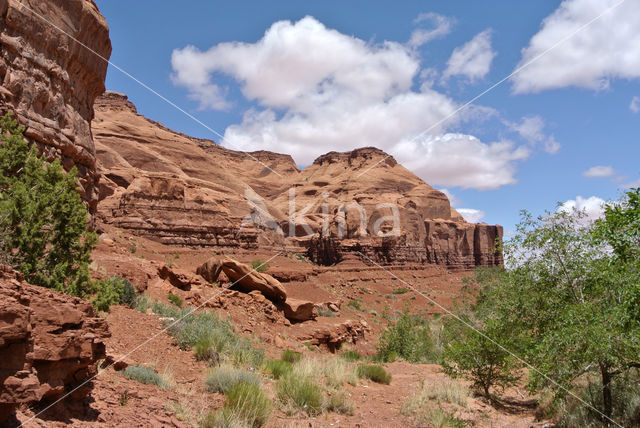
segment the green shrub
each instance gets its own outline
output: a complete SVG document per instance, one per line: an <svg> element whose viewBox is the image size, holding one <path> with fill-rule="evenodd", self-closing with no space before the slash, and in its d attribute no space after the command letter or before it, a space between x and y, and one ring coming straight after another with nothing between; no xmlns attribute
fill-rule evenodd
<svg viewBox="0 0 640 428"><path fill-rule="evenodd" d="M357 369L357 375L361 378L365 378L377 383L390 384L392 377L382 366L376 365L359 365Z"/></svg>
<svg viewBox="0 0 640 428"><path fill-rule="evenodd" d="M293 370L293 366L291 362L280 360L268 360L265 364L266 371L273 376L274 379L279 379Z"/></svg>
<svg viewBox="0 0 640 428"><path fill-rule="evenodd" d="M399 287L401 288L397 288L392 291L392 294L396 295L405 294L409 291L408 289L404 287Z"/></svg>
<svg viewBox="0 0 640 428"><path fill-rule="evenodd" d="M344 391L334 391L328 398L326 406L326 410L340 414L347 415L354 415L354 409L352 405L348 400Z"/></svg>
<svg viewBox="0 0 640 428"><path fill-rule="evenodd" d="M104 280L94 282L94 290L95 296L92 302L96 310L109 312L111 305L120 304L132 307L136 306L136 300L137 296L134 286L126 279L115 275Z"/></svg>
<svg viewBox="0 0 640 428"><path fill-rule="evenodd" d="M260 387L252 384L240 383L231 388L227 393L225 403L222 409L211 411L201 420L200 425L205 428L242 428L247 427L256 428L264 425L268 421L272 406L270 401Z"/></svg>
<svg viewBox="0 0 640 428"><path fill-rule="evenodd" d="M383 362L388 362L400 357L407 361L414 363L418 363L433 362L436 357L430 329L426 320L418 317L412 317L406 309L398 320L387 328L380 337L377 347L378 354L376 359Z"/></svg>
<svg viewBox="0 0 640 428"><path fill-rule="evenodd" d="M222 366L216 368L211 371L205 382L207 386L207 390L211 392L217 392L225 394L236 385L240 383L244 383L259 386L261 382L259 377L257 374L244 370L226 366Z"/></svg>
<svg viewBox="0 0 640 428"><path fill-rule="evenodd" d="M356 300L350 300L347 304L347 306L359 311L362 311L362 309L360 301Z"/></svg>
<svg viewBox="0 0 640 428"><path fill-rule="evenodd" d="M114 281L110 278L106 280L96 281L94 284L94 288L95 296L92 303L96 311L100 311L109 312L111 305L119 304L123 293L123 284L119 281Z"/></svg>
<svg viewBox="0 0 640 428"><path fill-rule="evenodd" d="M192 313L193 308L179 308L156 302L152 306L153 312L166 318L165 323L169 325L168 332L173 336L180 347L184 349L195 346L199 341L202 348L206 344L210 344L214 352L238 365L245 365L256 368L261 366L264 360L264 351L254 348L250 340L237 336L229 322L221 319L213 312L202 312Z"/></svg>
<svg viewBox="0 0 640 428"><path fill-rule="evenodd" d="M122 292L119 303L122 305L126 305L132 308L134 307L136 301L137 295L136 291L134 287L129 280L123 278L119 278L123 285Z"/></svg>
<svg viewBox="0 0 640 428"><path fill-rule="evenodd" d="M207 337L203 337L195 343L194 347L193 347L196 360L201 361L207 361L211 365L215 365L220 363L220 356L215 350L212 343L211 338Z"/></svg>
<svg viewBox="0 0 640 428"><path fill-rule="evenodd" d="M251 265L254 270L260 273L265 272L269 269L269 264L267 263L262 262L260 259L256 259L251 262Z"/></svg>
<svg viewBox="0 0 640 428"><path fill-rule="evenodd" d="M362 357L360 353L354 350L348 350L340 354L340 357L349 362L355 362L359 361L363 358Z"/></svg>
<svg viewBox="0 0 640 428"><path fill-rule="evenodd" d="M76 167L66 173L59 159L49 163L44 155L40 156L35 145L31 145L23 139L24 128L12 119L12 113L7 113L0 121L0 263L11 265L23 274L28 282L81 297L88 297L93 291L89 268L91 252L97 240L95 234L87 230L87 210L80 195Z"/></svg>
<svg viewBox="0 0 640 428"><path fill-rule="evenodd" d="M143 313L146 313L148 309L152 307L152 303L150 299L147 295L141 294L136 297L136 298L134 302L133 307L137 310Z"/></svg>
<svg viewBox="0 0 640 428"><path fill-rule="evenodd" d="M141 366L129 366L123 371L123 375L132 380L145 384L150 384L158 386L162 388L169 388L168 383L159 375L153 370L149 368Z"/></svg>
<svg viewBox="0 0 640 428"><path fill-rule="evenodd" d="M278 380L276 388L278 400L285 406L294 410L303 411L312 416L322 413L324 400L322 388L311 377L300 376L295 373L290 373Z"/></svg>
<svg viewBox="0 0 640 428"><path fill-rule="evenodd" d="M169 292L168 296L168 300L174 305L180 308L183 306L183 302L181 298L171 292Z"/></svg>
<svg viewBox="0 0 640 428"><path fill-rule="evenodd" d="M293 364L300 361L303 357L302 353L287 349L288 350L284 350L281 354L281 360Z"/></svg>

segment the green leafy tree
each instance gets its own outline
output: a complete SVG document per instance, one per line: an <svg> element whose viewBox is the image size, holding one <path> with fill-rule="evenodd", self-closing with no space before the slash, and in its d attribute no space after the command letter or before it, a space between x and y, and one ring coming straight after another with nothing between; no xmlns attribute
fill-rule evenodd
<svg viewBox="0 0 640 428"><path fill-rule="evenodd" d="M445 344L442 355L444 372L454 378L463 377L471 381L474 387L480 391L486 398L492 398L492 389L498 388L502 390L517 383L520 378L520 374L518 361L510 354L506 350L514 347L514 338L509 331L494 321L490 321L483 324L468 314L461 313L457 316L461 319L448 318L445 324Z"/></svg>
<svg viewBox="0 0 640 428"><path fill-rule="evenodd" d="M538 370L531 370L530 385L533 389L548 386L556 391L558 397L576 385L577 379L587 380L597 377L601 386L602 407L598 410L609 419L618 403L613 403L612 381L632 368L639 366L640 346L640 273L634 245L638 230L636 196L636 189L622 203L610 205L604 218L595 224L587 221L584 213L559 211L535 218L524 212L515 237L504 246L509 269L484 282L476 310L480 319L489 321L518 339L509 349L517 352Z"/></svg>
<svg viewBox="0 0 640 428"><path fill-rule="evenodd" d="M87 231L87 211L78 192L77 175L75 168L66 173L58 160L47 162L44 156L40 156L36 147L26 142L23 137L23 129L8 113L0 121L0 258L24 274L28 282L79 296L85 296L92 291L89 271L90 255L96 241L96 235Z"/></svg>
<svg viewBox="0 0 640 428"><path fill-rule="evenodd" d="M596 220L595 234L596 238L603 240L611 246L617 256L625 262L631 262L640 260L640 187L629 189L619 203L611 203L606 205L605 209L604 218Z"/></svg>

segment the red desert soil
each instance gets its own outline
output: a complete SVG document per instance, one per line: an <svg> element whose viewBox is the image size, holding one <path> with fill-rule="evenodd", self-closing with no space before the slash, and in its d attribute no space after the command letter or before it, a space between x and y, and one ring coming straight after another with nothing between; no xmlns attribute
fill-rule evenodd
<svg viewBox="0 0 640 428"><path fill-rule="evenodd" d="M195 426L208 409L221 407L224 401L223 395L206 392L204 387L207 365L194 359L193 351L180 349L165 330L161 319L156 315L116 305L106 317L112 336L107 341L107 354L116 358L124 356L127 363L151 366L173 384L170 390L141 384L128 379L111 368L102 371L95 380L91 400L85 404L84 418L70 417L61 405L30 421L38 409L23 408L18 413L19 420L31 426L134 427L172 427ZM362 264L358 266L348 264L331 267L318 267L298 258L280 255L269 261L269 273L285 279L289 276L297 280L283 283L292 296L300 296L318 303L330 301L340 303L341 309L335 318L320 317L313 321L291 324L280 313L270 319L258 311L252 296L207 285L198 290L205 300L222 293L230 304L216 309L223 316L231 318L239 333L258 339L269 357L277 357L283 349L295 349L304 353L307 358L337 357L323 347L309 350L302 339L320 329L351 320L364 321L369 329L362 338L350 346L366 355L374 352L378 336L387 324L381 315L409 307L414 312L430 314L443 312L423 297L411 291L401 294L392 294L393 290L407 286L379 268ZM267 427L393 427L420 426L417 422L399 413L402 406L420 387L423 382L427 385L443 382L446 378L438 366L395 362L385 366L394 378L389 386L366 381L344 388L355 410L352 416L327 413L313 418L305 415L288 416L280 410L274 410ZM213 253L203 249L169 247L147 239L130 236L124 231L113 228L102 236L94 257L94 273L98 276L119 275L130 279L135 286L153 297L166 302L169 290L189 301L195 290L183 291L158 278L157 267L169 262L173 268L192 272ZM440 267L404 265L388 269L447 308L463 294L465 273L451 273ZM533 410L525 407L500 411L478 398L471 398L465 412L455 415L468 421L470 426L485 427L514 426L518 427L541 426L535 419ZM226 251L244 263L255 259L268 260L272 256L267 251ZM516 402L529 399L524 390L509 391ZM271 397L275 399L275 382L265 379L265 386ZM347 302L358 298L364 311L348 307Z"/></svg>

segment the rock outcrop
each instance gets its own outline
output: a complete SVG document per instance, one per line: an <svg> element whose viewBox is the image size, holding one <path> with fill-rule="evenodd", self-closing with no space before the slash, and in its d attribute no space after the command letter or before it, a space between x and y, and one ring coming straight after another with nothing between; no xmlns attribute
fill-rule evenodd
<svg viewBox="0 0 640 428"><path fill-rule="evenodd" d="M353 256L383 264L406 263L436 263L455 269L470 269L479 264L490 265L502 263L501 255L493 253L495 238L501 238L501 227L469 224L452 208L446 195L430 186L381 150L369 147L343 153L331 152L316 159L313 164L302 170L297 168L291 157L268 152L245 153L226 149L211 141L192 138L173 131L138 114L134 105L122 94L107 92L95 102L96 118L93 123L99 167L104 176L100 191L99 219L167 244L254 248L271 246L294 249L318 264L331 266Z"/></svg>
<svg viewBox="0 0 640 428"><path fill-rule="evenodd" d="M90 213L95 212L98 200L96 162L91 130L94 99L105 90L104 84L111 47L107 23L92 0L24 0L20 2L12 0L0 0L0 114L12 109L25 129L25 136L37 144L49 158L60 158L66 170L76 165L79 173L81 189L88 204Z"/></svg>
<svg viewBox="0 0 640 428"><path fill-rule="evenodd" d="M316 306L313 302L291 298L288 298L282 305L284 312L286 318L293 321L306 321L314 319L318 317L318 310Z"/></svg>
<svg viewBox="0 0 640 428"><path fill-rule="evenodd" d="M309 341L310 345L323 346L327 348L332 352L340 349L344 343L356 344L360 340L364 338L367 331L371 330L365 321L348 320L343 322L334 324L330 326L324 326L310 333L298 337L298 340L305 341Z"/></svg>
<svg viewBox="0 0 640 428"><path fill-rule="evenodd" d="M109 336L106 320L95 316L91 305L80 299L26 283L21 275L5 266L0 266L0 425L21 403L33 403L42 400L52 401L71 391L71 399L80 400L90 392L91 382L84 383L97 373L97 360L105 358L105 345L103 340Z"/></svg>
<svg viewBox="0 0 640 428"><path fill-rule="evenodd" d="M211 259L206 262L196 270L203 277L212 282L217 280L220 272L224 272L227 277L235 287L248 293L254 291L258 291L271 300L277 303L284 302L287 298L287 294L285 289L279 281L269 275L255 271L252 267L234 260L228 257L221 260Z"/></svg>

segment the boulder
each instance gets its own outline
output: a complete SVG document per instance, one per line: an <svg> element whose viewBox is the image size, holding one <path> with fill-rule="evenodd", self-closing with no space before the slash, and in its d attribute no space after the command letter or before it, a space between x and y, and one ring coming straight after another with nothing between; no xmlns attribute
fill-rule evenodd
<svg viewBox="0 0 640 428"><path fill-rule="evenodd" d="M38 402L43 399L54 400L61 397L97 374L97 361L106 357L104 339L110 336L106 321L96 316L90 304L78 298L26 283L21 275L8 267L0 265L0 424L10 416L18 405ZM70 396L72 400L81 400L90 392L92 385L89 381Z"/></svg>
<svg viewBox="0 0 640 428"><path fill-rule="evenodd" d="M209 260L202 265L198 267L197 272L206 279L211 282L216 281L221 271L227 276L234 286L244 291L249 292L256 290L260 292L266 297L276 302L284 302L287 296L286 291L280 282L268 274L257 272L250 266L236 261L226 256L222 261L214 259Z"/></svg>
<svg viewBox="0 0 640 428"><path fill-rule="evenodd" d="M209 259L201 265L197 267L196 272L199 275L209 282L212 283L218 280L220 274L222 269L222 261L214 257Z"/></svg>
<svg viewBox="0 0 640 428"><path fill-rule="evenodd" d="M198 276L194 275L190 272L180 269L171 267L165 264L158 268L158 274L161 279L169 281L173 286L185 291L189 291L192 285L198 286L203 285L203 281Z"/></svg>
<svg viewBox="0 0 640 428"><path fill-rule="evenodd" d="M318 311L315 304L313 302L290 298L288 298L282 305L284 312L286 318L293 321L305 321L312 320L318 317Z"/></svg>

